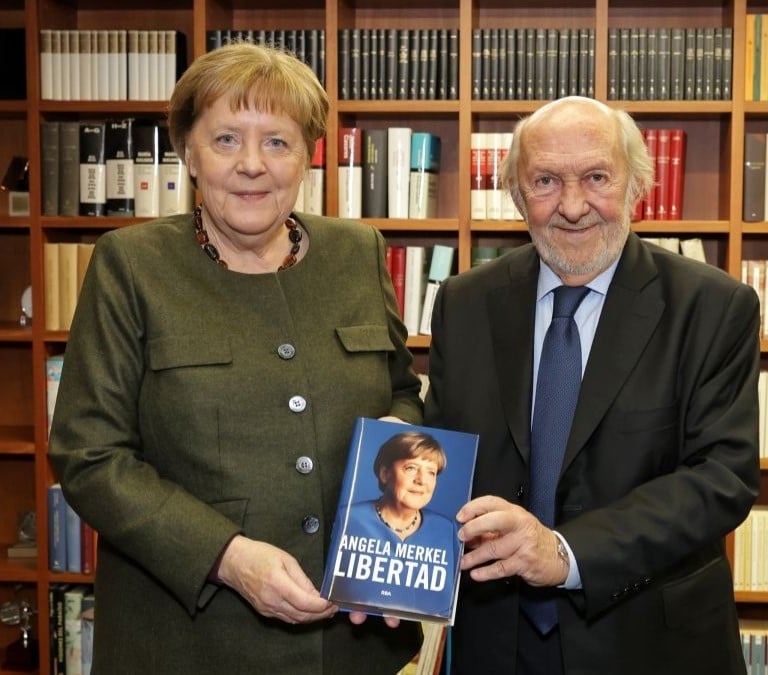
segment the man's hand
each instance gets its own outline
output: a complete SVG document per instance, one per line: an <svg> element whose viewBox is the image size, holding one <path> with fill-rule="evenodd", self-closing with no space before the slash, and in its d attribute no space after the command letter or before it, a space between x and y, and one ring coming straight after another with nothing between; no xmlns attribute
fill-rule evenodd
<svg viewBox="0 0 768 675"><path fill-rule="evenodd" d="M462 570L471 570L470 575L477 582L518 576L531 586L556 586L565 582L569 571L568 564L558 553L558 539L556 534L525 509L494 496L484 496L475 499L464 505L457 515L457 520L463 524L458 533L459 538L466 542L467 551L462 558L461 565Z"/></svg>
<svg viewBox="0 0 768 675"><path fill-rule="evenodd" d="M218 573L220 580L236 591L252 605L257 612L266 617L276 618L290 624L309 623L329 618L337 612L338 608L320 595L295 559L284 551L265 542L256 541L237 535L230 543L222 557Z"/></svg>

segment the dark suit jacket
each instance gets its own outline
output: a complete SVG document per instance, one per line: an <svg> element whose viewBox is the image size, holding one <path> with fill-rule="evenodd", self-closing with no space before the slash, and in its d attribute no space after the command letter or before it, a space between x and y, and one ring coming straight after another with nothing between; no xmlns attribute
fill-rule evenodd
<svg viewBox="0 0 768 675"><path fill-rule="evenodd" d="M724 553L723 537L743 520L755 500L759 486L757 381L759 369L759 303L754 291L712 266L697 263L646 244L631 233L609 289L586 368L557 492L556 528L570 543L579 566L583 590L559 592L558 604L566 675L658 675L688 673L723 675L743 673L730 569ZM481 434L474 495L493 494L525 506L529 480L533 329L539 262L535 249L527 244L494 261L444 282L434 310L426 423ZM454 633L454 673L514 674L519 586L517 579L479 584L464 575Z"/></svg>

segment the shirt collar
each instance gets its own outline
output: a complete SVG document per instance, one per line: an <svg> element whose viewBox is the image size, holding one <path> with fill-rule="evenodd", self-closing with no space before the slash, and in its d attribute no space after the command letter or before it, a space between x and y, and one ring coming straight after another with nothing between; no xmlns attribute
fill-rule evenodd
<svg viewBox="0 0 768 675"><path fill-rule="evenodd" d="M537 303L546 295L562 284L562 281L556 274L544 261L540 259L540 269L538 278L537 293ZM589 289L602 295L606 295L611 282L617 268L620 257L620 255L609 267L586 285Z"/></svg>

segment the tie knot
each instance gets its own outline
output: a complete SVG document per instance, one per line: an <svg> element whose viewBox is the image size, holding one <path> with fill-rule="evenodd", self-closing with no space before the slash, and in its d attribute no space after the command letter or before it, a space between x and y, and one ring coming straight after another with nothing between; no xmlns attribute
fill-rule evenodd
<svg viewBox="0 0 768 675"><path fill-rule="evenodd" d="M567 286L563 285L554 289L554 297L553 318L558 317L573 317L579 305L589 291L589 288L585 286Z"/></svg>

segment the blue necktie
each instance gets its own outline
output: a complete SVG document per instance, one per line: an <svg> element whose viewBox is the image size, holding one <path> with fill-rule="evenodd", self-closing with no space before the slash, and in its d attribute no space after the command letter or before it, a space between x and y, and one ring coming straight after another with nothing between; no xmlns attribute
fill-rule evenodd
<svg viewBox="0 0 768 675"><path fill-rule="evenodd" d="M546 526L552 528L554 523L556 489L581 385L581 348L578 329L573 316L580 303L590 290L586 287L560 286L554 290L554 304L552 321L545 335L540 358L531 435L530 486L529 510ZM542 634L547 634L557 623L557 611L554 599L528 597L522 606L531 621Z"/></svg>

